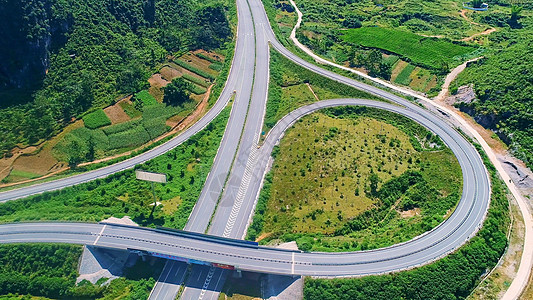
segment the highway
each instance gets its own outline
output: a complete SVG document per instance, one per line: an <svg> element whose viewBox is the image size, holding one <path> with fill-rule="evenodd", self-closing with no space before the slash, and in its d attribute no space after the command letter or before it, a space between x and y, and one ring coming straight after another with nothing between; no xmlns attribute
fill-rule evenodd
<svg viewBox="0 0 533 300"><path fill-rule="evenodd" d="M57 189L104 177L146 161L171 150L206 126L227 104L234 90L236 96L226 130L212 168L200 197L185 229L190 231L239 239L244 236L250 221L272 149L286 130L300 117L326 107L349 105L362 105L384 109L402 114L418 122L440 136L456 155L463 172L463 195L454 213L434 230L405 243L382 249L350 253L306 253L285 251L262 247L255 248L238 243L226 244L216 239L201 239L174 235L136 227L125 227L107 224L57 223L0 225L0 243L35 242L57 242L95 245L116 248L132 248L217 263L232 265L244 270L268 273L325 276L353 276L384 273L411 268L428 263L449 253L466 242L481 227L490 199L490 184L483 164L475 149L457 132L436 115L396 95L323 69L300 58L289 51L275 39L261 0L237 0L239 21L237 43L233 63L226 86L214 107L199 121L176 138L139 156L108 167L68 178L1 193L0 202ZM269 133L262 146L258 149L257 144L261 131L267 98L269 71L269 42L272 47L294 62L316 73L396 103L402 106L361 99L338 99L318 102L298 109L283 118ZM190 272L182 299L216 299L227 272L206 266L194 266ZM168 262L151 295L151 299L163 299L176 294L185 278L186 264L179 262Z"/></svg>
<svg viewBox="0 0 533 300"><path fill-rule="evenodd" d="M235 99L232 105L232 109L225 132L215 158L210 172L207 177L203 188L184 229L192 232L205 233L220 196L223 190L239 144L243 127L245 123L253 84L253 76L255 65L255 38L251 14L246 0L237 0L238 26L234 61L239 60L240 64L234 88L235 94ZM185 286L182 295L182 299L218 299L218 291L222 288L226 273L215 270L205 270L206 266L193 266L187 279L185 275L189 271L184 263L176 264L167 263L168 267L168 274L161 274L150 296L150 300L175 298L184 282ZM211 280L217 284L211 285Z"/></svg>
<svg viewBox="0 0 533 300"><path fill-rule="evenodd" d="M255 247L244 244L223 242L217 239L205 239L183 236L136 227L128 227L104 224L62 223L28 223L0 225L1 243L36 242L57 242L83 244L125 249L129 248L179 256L197 260L233 265L243 270L267 273L322 276L354 276L385 273L414 267L425 264L444 256L460 246L476 233L483 221L490 199L490 186L488 177L480 157L475 150L461 135L438 118L428 119L416 112L399 106L376 101L355 99L337 99L318 102L298 109L285 116L274 128L266 138L262 154L269 152L285 131L297 120L303 116L323 108L347 105L361 105L383 109L404 115L418 122L440 136L455 154L463 171L464 188L461 200L456 209L448 219L431 231L408 242L381 249L348 253L307 253L287 251L265 247Z"/></svg>
<svg viewBox="0 0 533 300"><path fill-rule="evenodd" d="M190 231L203 232L207 229L208 234L218 236L234 238L240 238L244 236L244 226L235 226L247 221L251 212L247 207L255 201L244 202L247 189L251 181L257 181L261 179L251 177L255 163L259 160L258 142L261 132L266 106L269 76L269 47L265 27L268 23L257 22L254 16L253 23L250 8L246 1L241 1L245 4L237 3L239 10L244 11L243 16L247 14L249 19L242 18L246 23L243 27L249 29L249 34L255 35L255 49L252 66L246 74L249 80L249 86L253 88L246 103L247 107L239 111L245 122L241 124L240 120L236 120L242 131L236 131L241 135L228 142L237 147L232 154L218 156L209 176L215 178L220 185L214 190L208 185L204 186L203 192L211 194L212 199L200 197L185 229ZM228 272L216 272L215 267L208 272L202 273L202 266L193 266L189 279L180 299L218 299L218 294L222 286L213 286L213 282L224 282ZM217 160L225 161L225 164L218 165ZM212 221L207 217L215 212ZM197 283L203 281L203 286ZM191 282L194 278L198 282ZM231 169L224 166L230 165ZM230 120L232 124L237 123ZM241 210L244 205L245 209Z"/></svg>

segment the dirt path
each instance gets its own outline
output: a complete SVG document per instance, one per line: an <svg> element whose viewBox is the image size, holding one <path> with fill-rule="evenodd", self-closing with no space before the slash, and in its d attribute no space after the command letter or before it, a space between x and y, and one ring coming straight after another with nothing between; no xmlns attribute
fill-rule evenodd
<svg viewBox="0 0 533 300"><path fill-rule="evenodd" d="M495 29L497 28L490 28L482 32L474 34L468 37L462 39L459 41L470 41L479 36L486 35L488 35L498 30Z"/></svg>
<svg viewBox="0 0 533 300"><path fill-rule="evenodd" d="M437 101L442 101L448 96L449 92L449 87L450 85L457 76L463 71L464 71L468 63L476 61L482 58L483 57L476 57L478 58L471 59L455 68L446 76L445 81L442 87L441 91L435 99Z"/></svg>
<svg viewBox="0 0 533 300"><path fill-rule="evenodd" d="M210 85L208 88L206 93L203 99L197 106L195 110L187 117L182 121L176 125L174 130L180 131L185 129L187 128L196 122L199 118L201 116L205 113L205 111L208 106L208 101L210 96L211 90L214 85Z"/></svg>
<svg viewBox="0 0 533 300"><path fill-rule="evenodd" d="M472 35L468 37L466 37L460 40L461 41L470 41L474 39L476 37L484 35L488 35L498 30L495 29L497 28L492 27L490 28L485 30L485 31L478 33ZM466 14L469 10L465 9L462 9L460 13L460 14L465 20L471 24L481 26L483 26L484 25L470 20Z"/></svg>
<svg viewBox="0 0 533 300"><path fill-rule="evenodd" d="M319 101L320 101L320 100L314 91L309 83L306 83L307 86L313 95L316 100Z"/></svg>
<svg viewBox="0 0 533 300"><path fill-rule="evenodd" d="M477 25L481 25L481 24L474 22L467 17L466 14L469 10L465 9L462 9L460 13L461 16L467 21L472 24Z"/></svg>

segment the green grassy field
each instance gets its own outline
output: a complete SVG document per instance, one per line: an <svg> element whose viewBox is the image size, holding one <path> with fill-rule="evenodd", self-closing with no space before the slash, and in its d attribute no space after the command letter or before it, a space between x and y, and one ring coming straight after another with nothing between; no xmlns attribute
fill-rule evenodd
<svg viewBox="0 0 533 300"><path fill-rule="evenodd" d="M484 274L495 266L506 249L507 243L506 235L511 221L509 212L508 193L505 186L487 157L482 151L480 146L475 146L480 152L491 177L491 203L483 226L475 237L453 253L431 264L410 270L384 275L345 279L318 279L306 278L304 286L304 299L308 300L317 299L329 299L333 300L348 299L429 299L433 300L448 299L470 299L470 294L478 285Z"/></svg>
<svg viewBox="0 0 533 300"><path fill-rule="evenodd" d="M424 37L404 30L379 27L365 27L357 29L351 29L343 31L342 38L346 41L356 45L381 49L397 54L413 63L434 69L442 69L446 63L451 66L460 63L460 58L474 51L474 47L455 44L447 40L441 39Z"/></svg>
<svg viewBox="0 0 533 300"><path fill-rule="evenodd" d="M434 227L444 220L459 199L462 185L461 170L451 151L445 149L440 139L431 135L421 126L405 118L378 110L358 109L345 111L339 108L305 117L287 132L275 154L275 160L272 170L265 183L249 233L249 239L260 239L262 243L280 240L285 241L296 240L301 249L317 251L347 251L377 248L408 240ZM399 189L397 198L392 199L387 193L392 189ZM406 181L410 184L401 188Z"/></svg>

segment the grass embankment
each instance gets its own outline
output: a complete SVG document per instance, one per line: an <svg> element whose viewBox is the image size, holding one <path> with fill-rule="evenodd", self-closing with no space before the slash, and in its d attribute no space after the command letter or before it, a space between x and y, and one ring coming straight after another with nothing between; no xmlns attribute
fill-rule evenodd
<svg viewBox="0 0 533 300"><path fill-rule="evenodd" d="M199 133L173 150L137 167L144 170L168 174L168 184L156 185L156 192L158 200L163 204L155 208L152 215L153 202L150 184L136 180L133 169L117 173L106 178L52 192L0 204L0 223L10 222L42 220L98 221L111 216L120 217L127 215L140 224L146 226L163 225L168 227L179 228L183 227L198 197L207 175L210 169L224 131L231 107L227 107L212 123Z"/></svg>
<svg viewBox="0 0 533 300"><path fill-rule="evenodd" d="M443 64L447 64L452 65L460 62L460 58L474 51L474 47L463 45L455 44L448 40L421 36L407 31L397 29L378 27L363 27L363 28L344 30L342 37L344 40L353 44L368 47L382 49L397 54L406 59L418 65L425 66L432 69L441 69Z"/></svg>
<svg viewBox="0 0 533 300"><path fill-rule="evenodd" d="M404 117L384 111L359 107L342 107L328 110L305 117L286 133L275 153L275 162L261 193L256 215L249 231L249 239L260 237L263 244L279 238L283 241L296 240L300 249L316 251L349 251L379 248L408 240L436 226L444 220L460 198L462 183L461 169L452 152L435 136L420 125Z"/></svg>
<svg viewBox="0 0 533 300"><path fill-rule="evenodd" d="M497 175L496 171L484 153L482 153L483 160L490 173L492 187L491 203L488 214L483 226L476 236L454 253L432 264L412 270L381 276L371 276L360 278L327 280L306 278L304 288L304 299L308 300L321 299L427 299L465 299L478 284L484 274L494 267L507 246L506 233L510 222L506 187ZM477 145L478 151L483 151Z"/></svg>
<svg viewBox="0 0 533 300"><path fill-rule="evenodd" d="M19 299L17 295L22 294L40 296L56 299L146 299L152 288L156 278L162 269L162 262L157 262L154 266L150 266L146 263L140 261L132 267L125 270L125 277L114 280L107 286L94 285L87 281L82 281L77 287L75 283L77 276L77 267L82 251L82 246L45 244L26 244L24 245L0 245L0 295L0 299ZM31 296L25 296L20 299L32 299Z"/></svg>
<svg viewBox="0 0 533 300"><path fill-rule="evenodd" d="M273 49L270 53L271 57L270 68L271 74L268 99L265 116L264 128L266 132L272 128L282 117L297 108L317 101L313 92L315 93L319 100L350 97L354 98L377 99L377 98L369 94L337 82L316 74L291 62Z"/></svg>

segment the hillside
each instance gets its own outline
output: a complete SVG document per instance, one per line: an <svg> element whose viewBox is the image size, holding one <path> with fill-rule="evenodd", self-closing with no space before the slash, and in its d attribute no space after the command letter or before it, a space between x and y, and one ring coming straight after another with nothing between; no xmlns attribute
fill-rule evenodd
<svg viewBox="0 0 533 300"><path fill-rule="evenodd" d="M148 0L140 1L90 0L0 0L0 88L0 132L4 138L0 142L0 154L6 153L18 144L24 145L33 144L57 132L72 120L93 107L102 107L112 103L120 96L139 91L147 87L147 80L158 64L164 61L168 55L201 48L206 50L219 48L230 39L231 31L227 17L227 2L223 0L193 1Z"/></svg>
<svg viewBox="0 0 533 300"><path fill-rule="evenodd" d="M532 72L533 68L533 43L531 39L533 32L533 7L525 7L522 11L522 17L518 18L517 26L513 26L507 23L493 23L500 26L497 33L491 35L488 39L488 44L492 50L486 54L484 58L471 65L457 78L452 87L452 92L456 91L459 86L472 85L476 95L477 99L469 103L455 103L459 108L472 115L481 125L494 131L509 145L516 156L527 164L529 168L533 168L533 76ZM482 20L494 20L494 13L491 18L486 17Z"/></svg>

